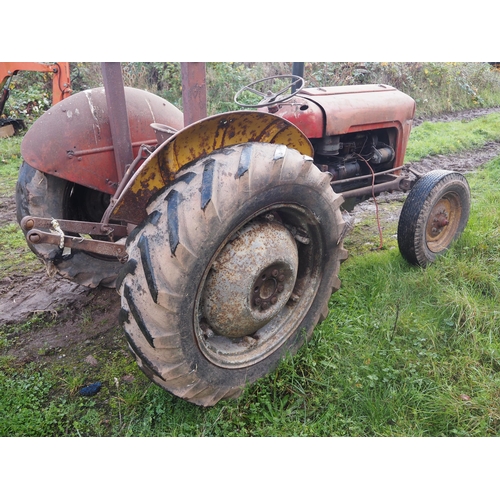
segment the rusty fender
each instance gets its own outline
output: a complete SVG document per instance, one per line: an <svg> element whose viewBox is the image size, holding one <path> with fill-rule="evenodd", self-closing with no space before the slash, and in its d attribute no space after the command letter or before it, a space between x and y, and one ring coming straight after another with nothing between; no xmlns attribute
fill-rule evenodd
<svg viewBox="0 0 500 500"><path fill-rule="evenodd" d="M294 149L307 156L313 157L313 149L307 137L292 123L280 117L257 111L237 111L217 115L195 122L167 139L138 169L116 201L112 211L111 219L121 220L133 224L139 224L147 215L146 208L152 196L175 181L180 170L185 166L219 149L249 142L258 142L282 144Z"/></svg>
<svg viewBox="0 0 500 500"><path fill-rule="evenodd" d="M30 166L45 173L109 194L114 195L119 182L104 87L78 92L52 107L47 111L32 125L22 141L21 152L24 159ZM178 130L183 127L183 113L164 99L151 93L137 89L125 87L125 94L133 153L135 158L142 144L156 146L157 142L155 130L151 127L152 123L158 122Z"/></svg>

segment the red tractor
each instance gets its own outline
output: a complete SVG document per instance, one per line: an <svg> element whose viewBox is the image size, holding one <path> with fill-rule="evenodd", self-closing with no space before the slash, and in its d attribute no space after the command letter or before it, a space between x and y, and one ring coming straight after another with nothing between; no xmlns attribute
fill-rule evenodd
<svg viewBox="0 0 500 500"><path fill-rule="evenodd" d="M415 181L404 175L402 167L415 109L414 99L387 85L305 88L302 76L282 76L255 82L236 93L236 102L249 109L203 117L204 79L196 64L182 65L185 91L202 103L201 111L184 101L188 124L179 109L159 97L137 89L124 88L119 64L103 63L104 87L78 93L53 106L29 130L22 143L23 159L17 189L17 216L31 249L44 261L48 269L83 285L116 287L121 296L120 322L139 366L154 382L179 397L199 405L212 406L222 399L239 397L245 387L273 370L287 353L295 353L312 334L316 324L327 317L329 296L340 288L339 266L348 257L343 245L345 223L340 210L384 191L410 191L399 221L398 240L402 255L411 263L425 266L445 251L463 231L469 216L470 192L464 176L448 171L435 171Z"/></svg>

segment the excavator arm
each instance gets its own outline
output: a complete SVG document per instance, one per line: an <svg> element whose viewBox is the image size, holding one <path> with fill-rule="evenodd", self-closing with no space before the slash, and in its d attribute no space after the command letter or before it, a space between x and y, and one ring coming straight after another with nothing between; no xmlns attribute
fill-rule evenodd
<svg viewBox="0 0 500 500"><path fill-rule="evenodd" d="M53 98L51 103L56 104L71 94L70 79L70 67L68 62L59 62L51 64L32 62L0 62L0 116L3 112L4 107L9 95L7 82L20 71L32 71L48 73L52 73L52 81L53 79L52 92Z"/></svg>

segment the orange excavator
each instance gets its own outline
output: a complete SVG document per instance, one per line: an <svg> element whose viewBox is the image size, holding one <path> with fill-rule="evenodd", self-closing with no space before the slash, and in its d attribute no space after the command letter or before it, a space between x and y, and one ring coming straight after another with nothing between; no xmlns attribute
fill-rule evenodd
<svg viewBox="0 0 500 500"><path fill-rule="evenodd" d="M9 87L12 79L20 71L32 71L52 74L52 104L55 105L71 94L70 77L70 66L68 62L45 63L31 62L0 62L0 128L5 127L9 127L13 135L15 129L19 129L24 127L22 120L18 120L10 118L1 119L5 105L9 97Z"/></svg>

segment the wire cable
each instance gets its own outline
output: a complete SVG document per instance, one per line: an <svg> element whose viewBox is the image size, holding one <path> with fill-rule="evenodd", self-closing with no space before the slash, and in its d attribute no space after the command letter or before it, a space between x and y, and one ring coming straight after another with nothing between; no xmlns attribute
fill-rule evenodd
<svg viewBox="0 0 500 500"><path fill-rule="evenodd" d="M356 155L363 160L368 167L372 175L372 196L374 200L376 213L376 217L378 229L380 244L377 250L381 250L383 246L383 238L381 226L380 222L379 211L377 200L375 194L375 173L373 169L369 163L365 158L360 155Z"/></svg>

